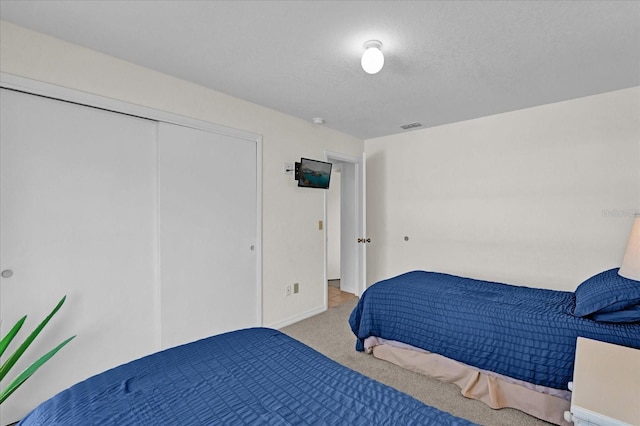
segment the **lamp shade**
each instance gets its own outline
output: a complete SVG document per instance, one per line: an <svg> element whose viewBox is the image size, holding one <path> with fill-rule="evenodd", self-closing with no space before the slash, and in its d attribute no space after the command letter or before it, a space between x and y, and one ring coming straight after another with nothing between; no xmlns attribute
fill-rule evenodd
<svg viewBox="0 0 640 426"><path fill-rule="evenodd" d="M620 276L631 279L640 281L640 216L636 216L633 223L629 239L622 263L618 273Z"/></svg>
<svg viewBox="0 0 640 426"><path fill-rule="evenodd" d="M384 64L384 56L381 50L382 43L376 40L371 40L364 43L365 51L362 56L361 61L361 65L364 71L369 74L375 74L381 70Z"/></svg>

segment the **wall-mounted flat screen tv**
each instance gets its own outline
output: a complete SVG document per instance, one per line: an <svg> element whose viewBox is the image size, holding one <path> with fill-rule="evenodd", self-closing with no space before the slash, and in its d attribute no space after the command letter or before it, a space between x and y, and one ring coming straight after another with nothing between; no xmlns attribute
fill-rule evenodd
<svg viewBox="0 0 640 426"><path fill-rule="evenodd" d="M328 189L329 187L332 167L332 163L309 159L301 158L301 162L296 164L297 171L298 187L304 187Z"/></svg>

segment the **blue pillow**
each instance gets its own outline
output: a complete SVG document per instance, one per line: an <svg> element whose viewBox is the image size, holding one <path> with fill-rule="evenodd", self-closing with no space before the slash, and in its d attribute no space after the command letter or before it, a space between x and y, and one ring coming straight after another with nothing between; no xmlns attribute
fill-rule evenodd
<svg viewBox="0 0 640 426"><path fill-rule="evenodd" d="M627 323L640 322L640 305L636 305L626 309L613 312L609 312L601 313L597 312L588 317L591 319L600 322L619 323Z"/></svg>
<svg viewBox="0 0 640 426"><path fill-rule="evenodd" d="M575 291L576 305L574 311L574 316L583 317L597 312L602 313L619 311L635 305L640 304L640 281L632 280L618 275L619 268L615 268L597 274L580 284Z"/></svg>

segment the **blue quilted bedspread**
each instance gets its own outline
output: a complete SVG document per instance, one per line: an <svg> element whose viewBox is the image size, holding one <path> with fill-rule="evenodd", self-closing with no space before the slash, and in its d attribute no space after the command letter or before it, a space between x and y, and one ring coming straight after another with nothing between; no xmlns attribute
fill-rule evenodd
<svg viewBox="0 0 640 426"><path fill-rule="evenodd" d="M19 425L181 425L301 425L305 424L332 425L468 425L473 424L426 405L409 396L340 365L305 345L275 330L263 328L254 328L227 333L163 351L112 369L77 384L45 402L24 418Z"/></svg>
<svg viewBox="0 0 640 426"><path fill-rule="evenodd" d="M357 337L356 349L362 351L364 339L371 336L402 342L436 353L482 370L487 370L531 383L564 390L572 379L576 340L580 336L640 349L640 324L620 324L604 323L572 316L575 305L574 293L525 287L489 282L432 272L414 271L374 284L365 291L350 317L349 322L352 330Z"/></svg>

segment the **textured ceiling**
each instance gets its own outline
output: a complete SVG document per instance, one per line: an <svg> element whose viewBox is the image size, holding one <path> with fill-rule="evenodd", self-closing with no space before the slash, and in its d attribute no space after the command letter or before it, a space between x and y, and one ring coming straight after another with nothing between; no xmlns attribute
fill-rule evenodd
<svg viewBox="0 0 640 426"><path fill-rule="evenodd" d="M416 121L428 127L640 85L640 1L227 1L18 1L0 0L1 19L115 56L306 120L322 116L327 126L363 139L404 132L399 126ZM377 75L366 75L359 64L363 43L370 39L382 40L386 67Z"/></svg>

